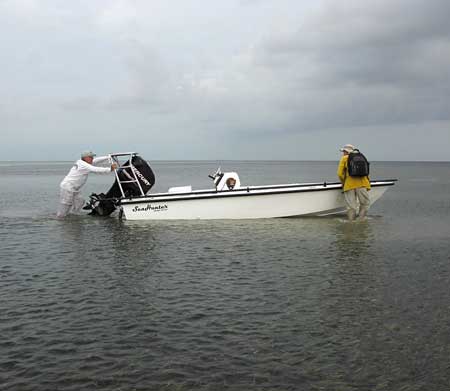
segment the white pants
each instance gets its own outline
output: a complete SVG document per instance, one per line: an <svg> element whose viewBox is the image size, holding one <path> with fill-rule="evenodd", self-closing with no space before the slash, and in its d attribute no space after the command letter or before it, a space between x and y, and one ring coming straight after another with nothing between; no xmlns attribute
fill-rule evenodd
<svg viewBox="0 0 450 391"><path fill-rule="evenodd" d="M344 192L344 196L347 208L347 210L352 210L358 213L358 208L368 210L370 205L370 200L368 190L363 187L361 188L353 189Z"/></svg>
<svg viewBox="0 0 450 391"><path fill-rule="evenodd" d="M81 196L79 191L73 191L62 188L60 188L60 198L57 213L57 218L62 218L66 216L70 213L76 213L80 211L83 206L85 202Z"/></svg>

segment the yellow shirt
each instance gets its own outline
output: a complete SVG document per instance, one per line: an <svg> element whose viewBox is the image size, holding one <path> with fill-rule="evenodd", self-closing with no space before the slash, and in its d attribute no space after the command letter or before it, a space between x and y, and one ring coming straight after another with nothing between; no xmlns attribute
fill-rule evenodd
<svg viewBox="0 0 450 391"><path fill-rule="evenodd" d="M369 179L367 176L363 177L352 177L347 174L348 168L347 163L348 165L348 155L344 155L341 159L338 166L337 175L343 185L343 190L346 191L358 188L364 187L369 190L371 188Z"/></svg>

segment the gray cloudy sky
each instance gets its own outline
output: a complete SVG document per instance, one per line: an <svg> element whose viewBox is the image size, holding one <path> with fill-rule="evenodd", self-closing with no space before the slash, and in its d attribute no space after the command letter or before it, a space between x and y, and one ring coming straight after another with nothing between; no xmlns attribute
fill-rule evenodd
<svg viewBox="0 0 450 391"><path fill-rule="evenodd" d="M133 0L90 0L68 1L28 0L0 0L0 130L3 160L73 160L82 149L93 148L99 153L136 150L149 160L162 159L338 159L338 146L348 142L358 145L373 160L450 160L450 22L450 2L446 0Z"/></svg>

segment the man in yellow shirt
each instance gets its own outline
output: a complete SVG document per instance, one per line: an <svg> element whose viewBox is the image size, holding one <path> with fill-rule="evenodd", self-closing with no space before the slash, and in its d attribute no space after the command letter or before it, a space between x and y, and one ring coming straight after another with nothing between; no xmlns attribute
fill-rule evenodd
<svg viewBox="0 0 450 391"><path fill-rule="evenodd" d="M348 175L348 162L349 154L355 151L356 148L351 144L347 144L339 150L344 154L340 160L337 172L338 177L343 185L344 194L347 210L348 219L351 221L356 218L358 211L358 202L359 204L359 218L364 220L370 205L370 201L368 192L371 188L368 176L357 177Z"/></svg>

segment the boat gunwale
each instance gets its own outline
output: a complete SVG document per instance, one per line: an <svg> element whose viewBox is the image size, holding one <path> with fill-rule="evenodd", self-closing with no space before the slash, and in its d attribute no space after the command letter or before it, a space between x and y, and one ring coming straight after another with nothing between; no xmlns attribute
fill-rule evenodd
<svg viewBox="0 0 450 391"><path fill-rule="evenodd" d="M137 196L126 198L119 198L120 205L127 205L154 202L185 201L203 199L212 199L230 197L261 196L307 192L326 191L343 189L341 182L334 182L330 183L324 182L322 183L296 184L256 186L241 187L237 189L217 191L218 190L198 190L186 193L159 193L142 196ZM398 179L390 179L386 180L378 180L370 181L371 187L393 186Z"/></svg>

